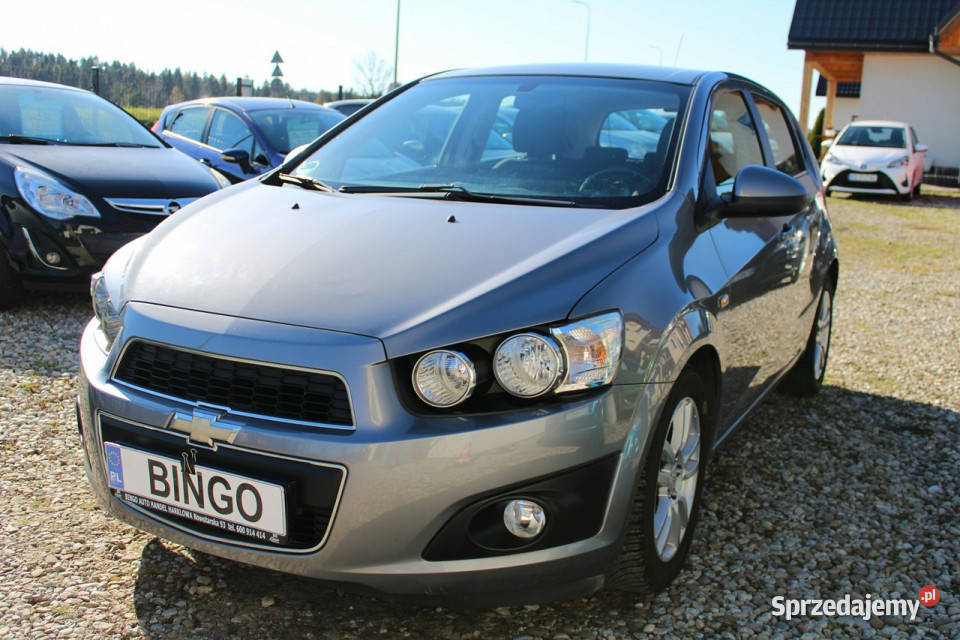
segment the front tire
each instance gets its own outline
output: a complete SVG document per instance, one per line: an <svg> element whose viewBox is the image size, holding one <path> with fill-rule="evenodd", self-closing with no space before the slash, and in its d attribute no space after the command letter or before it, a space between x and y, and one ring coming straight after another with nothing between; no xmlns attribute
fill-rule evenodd
<svg viewBox="0 0 960 640"><path fill-rule="evenodd" d="M623 546L617 564L608 577L607 583L611 588L634 593L647 594L662 590L674 580L686 560L699 516L700 501L711 430L706 411L706 389L700 376L695 371L687 371L682 374L669 395L652 440L636 491Z"/></svg>
<svg viewBox="0 0 960 640"><path fill-rule="evenodd" d="M807 397L815 395L821 388L825 374L832 333L833 288L824 286L821 294L814 323L804 352L780 384L780 389L796 396Z"/></svg>

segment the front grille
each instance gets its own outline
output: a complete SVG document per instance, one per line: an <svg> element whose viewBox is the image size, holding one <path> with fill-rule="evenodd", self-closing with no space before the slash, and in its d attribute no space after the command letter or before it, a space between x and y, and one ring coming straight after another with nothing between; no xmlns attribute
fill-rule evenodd
<svg viewBox="0 0 960 640"><path fill-rule="evenodd" d="M200 402L228 408L233 411L273 418L332 425L353 425L346 384L339 378L332 375L240 361L190 352L135 340L127 346L114 376L116 380L147 390L192 402Z"/></svg>
<svg viewBox="0 0 960 640"><path fill-rule="evenodd" d="M880 190L892 190L896 191L896 187L886 174L879 172L870 172L878 176L877 182L859 182L850 180L849 176L852 172L847 169L836 176L830 184L830 187L845 187ZM866 172L856 172L859 173L868 173Z"/></svg>
<svg viewBox="0 0 960 640"><path fill-rule="evenodd" d="M132 424L100 413L101 441L119 444L177 459L188 449L192 449L197 464L283 485L285 492L288 536L285 541L275 545L175 515L158 513L148 508L142 509L157 519L194 532L235 543L241 546L255 544L292 552L313 550L324 542L337 508L345 471L339 466L262 455L221 444L214 452L201 447L191 448L180 435ZM113 490L117 499L123 501L120 492Z"/></svg>

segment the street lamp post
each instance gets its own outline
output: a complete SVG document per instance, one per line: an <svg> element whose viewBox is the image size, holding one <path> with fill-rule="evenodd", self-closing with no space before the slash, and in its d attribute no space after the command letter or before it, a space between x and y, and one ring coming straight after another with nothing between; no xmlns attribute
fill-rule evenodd
<svg viewBox="0 0 960 640"><path fill-rule="evenodd" d="M399 40L400 9L401 0L397 0L396 13L395 36L395 53L393 69L393 87L396 87L398 84L397 80L398 76L398 62Z"/></svg>
<svg viewBox="0 0 960 640"><path fill-rule="evenodd" d="M585 42L584 57L584 62L588 61L591 15L591 7L583 0L571 0L573 3L581 5L586 8L587 18Z"/></svg>

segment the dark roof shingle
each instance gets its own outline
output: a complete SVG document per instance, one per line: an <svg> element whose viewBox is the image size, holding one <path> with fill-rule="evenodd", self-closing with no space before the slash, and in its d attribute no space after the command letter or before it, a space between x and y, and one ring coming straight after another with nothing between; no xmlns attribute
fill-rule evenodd
<svg viewBox="0 0 960 640"><path fill-rule="evenodd" d="M960 11L960 0L797 0L788 39L788 49L824 49L878 51L928 51L928 38L939 25Z"/></svg>

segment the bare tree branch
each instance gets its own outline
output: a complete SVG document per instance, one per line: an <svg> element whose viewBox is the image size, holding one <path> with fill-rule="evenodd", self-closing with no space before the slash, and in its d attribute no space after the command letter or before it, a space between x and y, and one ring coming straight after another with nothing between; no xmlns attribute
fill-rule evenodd
<svg viewBox="0 0 960 640"><path fill-rule="evenodd" d="M355 79L359 84L361 93L369 97L378 97L384 94L389 87L392 77L392 67L374 51L370 50L362 56L354 59Z"/></svg>

